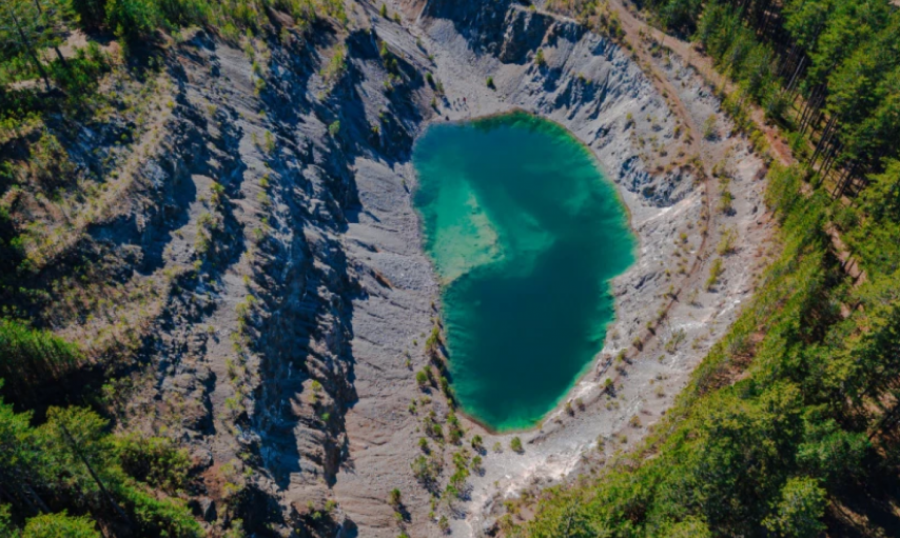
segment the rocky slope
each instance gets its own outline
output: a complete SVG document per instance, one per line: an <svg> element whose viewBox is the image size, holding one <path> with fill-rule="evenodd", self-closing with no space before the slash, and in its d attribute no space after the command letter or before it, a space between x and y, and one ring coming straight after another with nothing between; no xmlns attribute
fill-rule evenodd
<svg viewBox="0 0 900 538"><path fill-rule="evenodd" d="M157 85L143 98L146 116L133 144L115 162L104 205L65 230L56 243L42 243L44 263L62 272L86 255L108 261L93 291L106 297L104 320L96 317L97 305L58 314L50 324L90 346L112 393L107 401L121 428L151 431L174 437L190 448L200 479L192 504L214 533L236 516L256 535L396 536L403 528L412 536L439 535L442 515L455 536L481 535L501 513L497 500L602 464L606 454L633 443L665 410L693 367L733 320L765 259L763 247L771 229L761 201L763 164L744 141L728 137L729 125L700 79L673 58L659 58L691 117L678 117L626 52L609 39L570 21L506 0L476 4L439 0L412 0L387 6L396 19L381 17L375 5L353 4L348 25L325 19L304 30L284 26L274 37L229 42L203 31L187 32L167 47ZM431 496L447 483L458 447L429 439L435 481L424 486L411 470L427 423L447 424L448 404L437 390L419 390L413 373L429 364L424 341L440 317L438 289L421 248L417 218L410 201L417 180L409 158L416 138L431 122L461 120L522 108L563 124L592 150L627 205L641 247L636 265L613 282L618 317L596 362L569 396L571 414L562 407L535 430L519 434L526 443L524 454L483 450L484 466L470 476L459 498ZM106 365L112 340L120 343L123 324L136 361ZM480 433L486 447L507 445L512 435L494 435L463 419L468 438ZM712 118L716 132L700 143L703 159L690 153L701 135L690 130ZM68 145L74 161L94 159L88 146ZM729 181L711 178L706 162L722 162L716 173ZM403 504L391 507L387 493L397 487ZM712 265L721 263L721 274L707 286ZM610 440L598 452L597 438Z"/></svg>

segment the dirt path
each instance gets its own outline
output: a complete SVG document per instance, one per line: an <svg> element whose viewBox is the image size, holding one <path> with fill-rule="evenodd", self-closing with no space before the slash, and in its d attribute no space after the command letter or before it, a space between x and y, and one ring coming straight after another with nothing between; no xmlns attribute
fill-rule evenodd
<svg viewBox="0 0 900 538"><path fill-rule="evenodd" d="M686 166L693 156L699 156L703 169L698 171L703 183L703 202L706 207L707 230L715 230L717 226L716 215L712 208L712 198L711 172L721 156L716 156L703 142L700 130L685 104L678 96L679 91L670 76L662 70L647 44L642 38L642 34L648 36L652 29L629 12L619 0L613 0L613 6L619 13L626 40L630 46L634 61L641 67L660 95L664 96L669 109L673 112L686 128L686 136L681 137L680 143L684 145L685 156L679 163ZM711 232L702 235L700 245L688 271L671 293L667 294L668 300L658 314L652 326L648 326L640 336L641 346L632 352L635 357L641 354L643 348L651 346L657 339L657 325L663 323L682 295L699 286L700 271L705 261L715 254L711 250ZM558 14L543 9L538 11L559 19ZM599 373L605 373L612 364L611 358ZM619 382L624 374L612 375L613 382ZM679 42L685 50L691 48L689 43ZM684 56L676 50L677 55Z"/></svg>
<svg viewBox="0 0 900 538"><path fill-rule="evenodd" d="M640 56L645 57L649 55L646 48L640 37L641 33L652 38L679 56L685 64L695 69L710 83L716 88L724 88L728 94L739 89L727 77L717 71L711 58L698 50L694 44L665 33L647 24L628 9L622 0L610 0L610 7L618 13L621 24L626 34L626 39ZM775 155L782 164L789 165L796 162L789 147L777 127L766 124L764 111L760 107L750 104L750 118L764 134Z"/></svg>
<svg viewBox="0 0 900 538"><path fill-rule="evenodd" d="M678 96L679 91L668 74L661 69L647 44L642 40L641 33L646 34L652 30L644 23L636 18L622 6L621 0L613 0L615 8L620 12L625 39L630 45L636 61L643 69L659 94L666 97L667 104L671 110L685 126L687 134L680 140L684 145L686 156L683 161L683 165L694 156L699 156L703 169L697 171L701 176L703 184L703 202L705 206L708 231L717 228L716 215L712 207L712 189L711 180L713 167L718 159L703 142L701 132L685 104ZM687 291L697 287L701 278L700 272L705 260L711 256L710 237L714 234L710 232L702 235L699 247L689 270L676 288L667 295L669 299L655 320L655 324L663 323L672 308ZM641 347L649 347L657 338L657 327L648 327L640 337L642 343ZM618 382L623 375L613 376L614 382ZM639 355L642 349L638 349L635 355ZM687 48L690 44L683 43Z"/></svg>
<svg viewBox="0 0 900 538"><path fill-rule="evenodd" d="M625 34L625 38L637 55L642 66L651 70L651 78L661 93L666 90L673 98L670 103L676 113L683 118L691 133L697 134L697 127L685 117L685 108L675 91L668 91L672 86L655 66L651 55L641 37L642 34L650 37L679 56L686 65L695 69L715 88L723 88L729 94L740 89L724 75L717 71L711 58L697 50L695 45L668 34L647 24L627 8L623 0L610 0L610 7L616 11ZM766 122L764 111L754 103L748 101L750 112L750 118L758 129L763 132L774 157L783 165L789 166L797 163L785 138L777 127ZM842 263L842 268L854 281L854 285L858 285L866 281L866 274L841 238L840 233L832 223L828 223L824 229L831 239L833 250ZM814 192L809 185L804 183L801 190L808 198ZM709 166L708 162L704 159L705 166Z"/></svg>

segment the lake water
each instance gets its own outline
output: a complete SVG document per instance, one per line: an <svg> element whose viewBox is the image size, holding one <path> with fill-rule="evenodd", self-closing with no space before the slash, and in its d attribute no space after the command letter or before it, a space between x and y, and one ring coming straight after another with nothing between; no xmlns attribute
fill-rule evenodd
<svg viewBox="0 0 900 538"><path fill-rule="evenodd" d="M426 251L434 263L442 289L442 314L445 322L453 387L464 411L498 431L531 427L558 403L603 346L607 325L615 315L607 281L623 272L633 261L635 240L629 228L625 209L589 151L561 126L524 113L516 113L459 124L438 124L430 127L417 143L412 157L420 180L414 201L422 220Z"/></svg>

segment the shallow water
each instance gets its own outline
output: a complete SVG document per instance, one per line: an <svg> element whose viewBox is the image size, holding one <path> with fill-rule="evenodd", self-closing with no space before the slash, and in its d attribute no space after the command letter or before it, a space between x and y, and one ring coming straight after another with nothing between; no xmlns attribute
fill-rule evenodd
<svg viewBox="0 0 900 538"><path fill-rule="evenodd" d="M627 224L627 216L611 183L606 180L589 151L560 126L521 112L462 124L434 124L417 143L413 158L420 182L414 201L422 217L426 253L432 258L442 286L442 305L448 343L453 387L464 410L498 431L532 426L557 404L603 346L606 328L615 313L607 281L624 271L633 261L634 238Z"/></svg>

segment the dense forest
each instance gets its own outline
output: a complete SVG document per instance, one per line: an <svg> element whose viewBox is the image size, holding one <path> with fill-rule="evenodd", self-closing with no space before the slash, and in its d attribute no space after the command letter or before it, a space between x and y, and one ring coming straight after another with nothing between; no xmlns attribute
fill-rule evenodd
<svg viewBox="0 0 900 538"><path fill-rule="evenodd" d="M900 467L898 376L900 367L900 163L896 160L900 130L900 63L900 13L889 2L785 1L709 2L652 0L643 5L663 28L696 39L739 86L724 101L740 127L750 113L745 102L749 97L788 132L798 163L769 169L767 203L781 224L782 255L768 270L750 306L694 373L691 383L639 451L621 455L598 477L542 494L535 520L520 530L507 518L510 533L521 532L533 537L618 536L690 537L715 536L885 536L897 534L896 497ZM864 272L856 275L835 249L832 231L837 230Z"/></svg>
<svg viewBox="0 0 900 538"><path fill-rule="evenodd" d="M741 91L731 97L731 107L738 109L747 96L762 105L768 118L781 124L789 133L792 148L808 169L818 172L817 181L825 184L834 196L854 194L868 182L868 175L885 170L885 159L898 157L900 144L900 55L900 10L888 1L858 2L791 0L781 3L768 0L700 3L694 0L648 0L643 4L654 13L662 26L700 42L722 71L740 83Z"/></svg>

